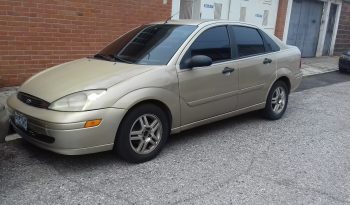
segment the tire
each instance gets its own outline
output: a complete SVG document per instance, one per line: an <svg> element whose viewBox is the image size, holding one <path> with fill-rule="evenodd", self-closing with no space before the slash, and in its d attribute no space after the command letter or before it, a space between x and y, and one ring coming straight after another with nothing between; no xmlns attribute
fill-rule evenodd
<svg viewBox="0 0 350 205"><path fill-rule="evenodd" d="M169 122L167 116L163 110L157 106L152 104L143 104L132 109L127 113L119 127L117 135L115 141L114 149L119 156L123 159L128 162L135 163L139 163L151 160L157 156L163 147L170 133L170 129Z"/></svg>
<svg viewBox="0 0 350 205"><path fill-rule="evenodd" d="M285 112L286 108L287 108L288 102L289 90L286 84L282 81L278 81L274 83L274 84L271 88L268 95L265 107L263 111L263 115L266 119L273 120L277 120L281 118Z"/></svg>

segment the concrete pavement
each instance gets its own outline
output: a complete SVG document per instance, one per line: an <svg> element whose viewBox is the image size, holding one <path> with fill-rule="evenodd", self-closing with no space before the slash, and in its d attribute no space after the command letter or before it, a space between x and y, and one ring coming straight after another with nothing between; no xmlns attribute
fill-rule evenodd
<svg viewBox="0 0 350 205"><path fill-rule="evenodd" d="M288 109L283 119L276 121L268 121L261 118L256 112L204 126L171 137L164 150L155 160L141 164L128 164L118 159L110 152L81 156L62 156L36 148L20 139L0 145L0 203L5 204L156 204L322 204L350 204L350 128L349 124L350 118L350 81L322 87L304 90L291 94Z"/></svg>
<svg viewBox="0 0 350 205"><path fill-rule="evenodd" d="M323 57L311 58L302 58L301 62L302 64L301 69L302 67L303 76L307 76L325 73L330 72L337 70L338 70L338 65L339 57L337 56L321 56Z"/></svg>

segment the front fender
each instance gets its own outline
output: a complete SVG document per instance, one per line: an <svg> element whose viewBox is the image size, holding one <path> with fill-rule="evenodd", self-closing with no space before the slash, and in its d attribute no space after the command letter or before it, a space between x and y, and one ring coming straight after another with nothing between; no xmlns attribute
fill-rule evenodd
<svg viewBox="0 0 350 205"><path fill-rule="evenodd" d="M112 107L124 109L130 109L137 104L145 101L152 100L158 101L162 103L166 106L167 106L170 111L172 118L172 128L175 128L180 126L180 114L179 95L175 93L165 89L161 88L149 87L151 88L144 88L135 90L125 95L120 98L114 103Z"/></svg>

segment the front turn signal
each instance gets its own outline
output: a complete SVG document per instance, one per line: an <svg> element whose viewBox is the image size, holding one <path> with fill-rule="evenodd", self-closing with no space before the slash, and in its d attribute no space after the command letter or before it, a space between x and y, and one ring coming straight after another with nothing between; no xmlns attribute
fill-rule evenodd
<svg viewBox="0 0 350 205"><path fill-rule="evenodd" d="M86 122L84 126L84 128L96 127L96 126L100 125L100 124L102 120L103 119L94 119L96 120L92 120L86 121Z"/></svg>

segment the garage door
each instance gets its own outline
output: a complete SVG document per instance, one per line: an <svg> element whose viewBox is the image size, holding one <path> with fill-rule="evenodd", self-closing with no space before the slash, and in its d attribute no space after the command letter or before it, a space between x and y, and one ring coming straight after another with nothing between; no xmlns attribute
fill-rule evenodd
<svg viewBox="0 0 350 205"><path fill-rule="evenodd" d="M319 34L320 30L321 20L323 8L323 4L321 1L313 0L294 0L293 2L291 15L290 17L290 21L287 40L287 44L294 45L298 47L301 51L303 57L315 57L317 48Z"/></svg>

